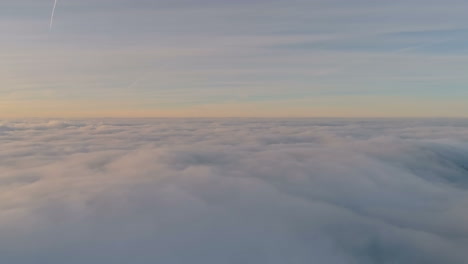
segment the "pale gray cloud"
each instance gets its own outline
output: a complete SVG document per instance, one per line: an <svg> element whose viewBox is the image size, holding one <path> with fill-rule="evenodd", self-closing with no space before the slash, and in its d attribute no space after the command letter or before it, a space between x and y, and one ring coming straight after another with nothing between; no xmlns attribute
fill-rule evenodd
<svg viewBox="0 0 468 264"><path fill-rule="evenodd" d="M291 119L152 119L50 120L5 120L0 125L0 262L15 264L44 263L193 263L360 263L465 263L468 258L467 195L468 179L468 121L460 119L431 120Z"/></svg>

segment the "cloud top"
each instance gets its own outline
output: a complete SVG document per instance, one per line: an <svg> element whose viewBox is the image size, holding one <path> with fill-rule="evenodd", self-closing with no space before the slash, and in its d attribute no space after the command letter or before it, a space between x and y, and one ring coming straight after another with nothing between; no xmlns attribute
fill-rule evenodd
<svg viewBox="0 0 468 264"><path fill-rule="evenodd" d="M271 119L159 119L39 120L5 120L0 126L0 262L13 264L58 263L295 263L365 264L378 263L465 263L468 258L468 215L466 211L468 204L468 120L411 120Z"/></svg>

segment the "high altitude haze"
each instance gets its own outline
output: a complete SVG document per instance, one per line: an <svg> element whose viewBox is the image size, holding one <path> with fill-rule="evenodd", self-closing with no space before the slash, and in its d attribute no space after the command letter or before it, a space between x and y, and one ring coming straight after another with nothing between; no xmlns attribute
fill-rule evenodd
<svg viewBox="0 0 468 264"><path fill-rule="evenodd" d="M468 62L468 27L468 0L406 0L384 1L362 0L255 0L251 1L205 0L79 0L59 1L56 10L54 0L17 0L0 2L0 117L55 116L61 117L92 116L463 116L468 116Z"/></svg>

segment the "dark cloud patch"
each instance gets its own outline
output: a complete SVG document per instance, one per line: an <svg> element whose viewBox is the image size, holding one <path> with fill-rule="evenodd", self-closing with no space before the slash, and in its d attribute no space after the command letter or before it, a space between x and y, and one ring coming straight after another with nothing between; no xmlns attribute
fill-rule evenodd
<svg viewBox="0 0 468 264"><path fill-rule="evenodd" d="M101 120L26 120L0 122L0 261L12 264L55 263L288 263L372 264L393 263L465 263L468 258L468 212L468 120L420 120L264 119L143 119L135 120L105 119Z"/></svg>

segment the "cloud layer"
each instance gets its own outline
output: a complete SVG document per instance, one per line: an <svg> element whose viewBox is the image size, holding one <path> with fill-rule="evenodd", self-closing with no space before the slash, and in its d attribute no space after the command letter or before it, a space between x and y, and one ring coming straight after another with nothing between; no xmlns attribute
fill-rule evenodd
<svg viewBox="0 0 468 264"><path fill-rule="evenodd" d="M12 264L107 263L298 263L363 264L466 263L468 246L468 120L408 120L271 119L103 119L99 120L10 120L0 124L0 262Z"/></svg>

